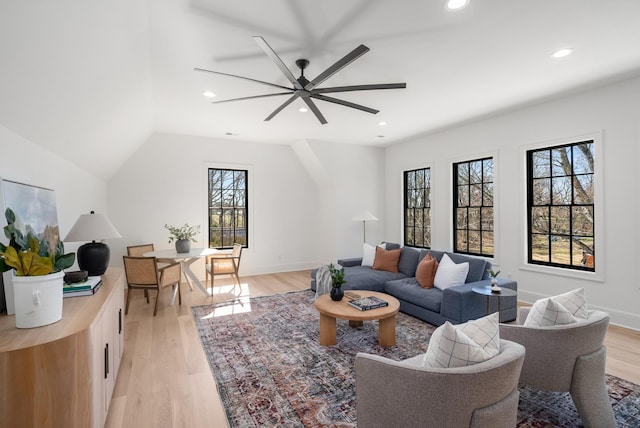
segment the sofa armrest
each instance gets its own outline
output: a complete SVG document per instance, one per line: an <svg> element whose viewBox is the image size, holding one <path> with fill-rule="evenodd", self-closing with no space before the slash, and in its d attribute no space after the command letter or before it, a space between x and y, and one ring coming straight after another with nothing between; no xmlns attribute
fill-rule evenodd
<svg viewBox="0 0 640 428"><path fill-rule="evenodd" d="M360 266L362 262L362 258L361 257L359 258L351 258L341 259L337 260L337 263L341 265L343 267L347 267Z"/></svg>

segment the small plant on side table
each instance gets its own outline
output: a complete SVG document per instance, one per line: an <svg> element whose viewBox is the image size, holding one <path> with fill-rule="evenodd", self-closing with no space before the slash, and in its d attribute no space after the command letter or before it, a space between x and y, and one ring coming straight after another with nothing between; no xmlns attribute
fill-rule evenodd
<svg viewBox="0 0 640 428"><path fill-rule="evenodd" d="M500 273L500 271L494 271L491 269L488 270L489 275L491 278L491 288L495 290L495 291L499 291L501 289L498 287L498 283L497 278Z"/></svg>

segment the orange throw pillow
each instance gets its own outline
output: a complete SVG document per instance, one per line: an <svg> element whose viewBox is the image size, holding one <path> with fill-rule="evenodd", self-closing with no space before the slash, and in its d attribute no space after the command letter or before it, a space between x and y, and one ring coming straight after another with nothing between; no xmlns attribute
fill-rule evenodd
<svg viewBox="0 0 640 428"><path fill-rule="evenodd" d="M420 285L424 288L433 288L436 271L437 271L438 263L436 259L432 257L429 252L418 265L416 271L416 279Z"/></svg>
<svg viewBox="0 0 640 428"><path fill-rule="evenodd" d="M392 272L398 272L398 265L401 252L400 248L392 250L386 250L380 247L376 247L376 252L372 269L387 271Z"/></svg>

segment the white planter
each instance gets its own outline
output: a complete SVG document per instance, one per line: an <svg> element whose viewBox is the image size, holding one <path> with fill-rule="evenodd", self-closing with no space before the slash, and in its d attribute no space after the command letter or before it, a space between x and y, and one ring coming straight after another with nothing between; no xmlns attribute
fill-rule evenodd
<svg viewBox="0 0 640 428"><path fill-rule="evenodd" d="M62 318L63 296L63 282L64 272L59 272L41 276L12 276L16 319L16 328L32 328L51 324L58 321Z"/></svg>

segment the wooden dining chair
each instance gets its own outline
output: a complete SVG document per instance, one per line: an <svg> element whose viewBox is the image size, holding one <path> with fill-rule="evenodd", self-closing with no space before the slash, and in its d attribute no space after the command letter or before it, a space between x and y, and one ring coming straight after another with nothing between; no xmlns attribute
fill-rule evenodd
<svg viewBox="0 0 640 428"><path fill-rule="evenodd" d="M145 253L154 252L154 244L139 244L141 245L127 246L127 255L134 257L144 257ZM157 259L158 267L161 268L170 264L173 263L173 260L167 259ZM148 290L144 290L144 294L148 304L149 302Z"/></svg>
<svg viewBox="0 0 640 428"><path fill-rule="evenodd" d="M178 287L179 304L181 305L181 293L180 289L181 269L180 263L175 263L159 268L156 257L139 257L123 256L126 277L128 290L125 310L125 314L128 314L130 298L133 289L142 289L147 293L152 290L156 290L156 297L153 316L155 316L157 312L158 301L161 290L169 286L173 287Z"/></svg>
<svg viewBox="0 0 640 428"><path fill-rule="evenodd" d="M235 290L236 284L241 291L241 288L239 278L239 270L242 252L242 244L236 243L233 247L231 253L217 253L207 256L205 267L205 286L206 288L211 275L211 295L213 295L214 279L215 275L230 275L235 281L233 290Z"/></svg>
<svg viewBox="0 0 640 428"><path fill-rule="evenodd" d="M144 254L150 252L154 251L154 245L152 244L140 244L142 245L127 246L127 255L133 257L144 257Z"/></svg>

